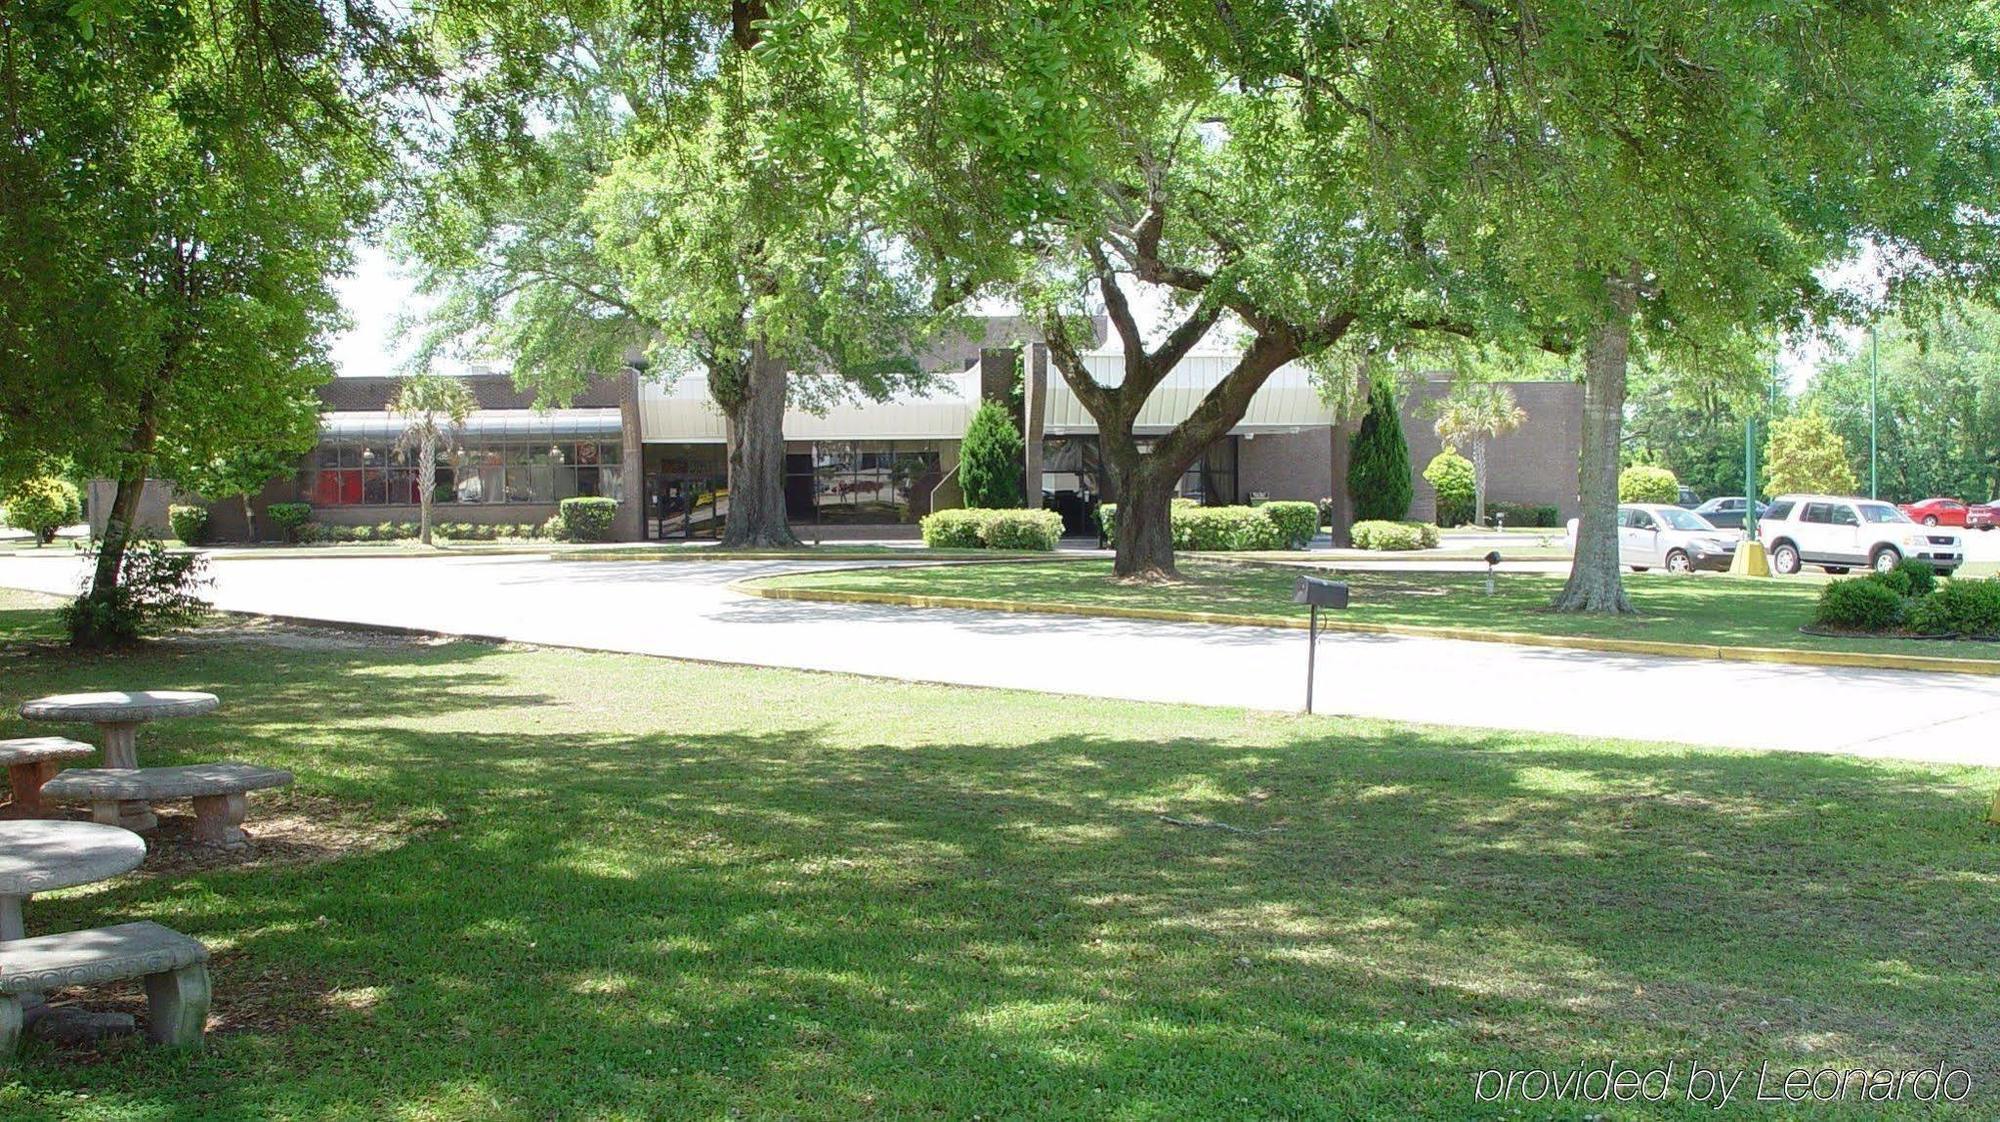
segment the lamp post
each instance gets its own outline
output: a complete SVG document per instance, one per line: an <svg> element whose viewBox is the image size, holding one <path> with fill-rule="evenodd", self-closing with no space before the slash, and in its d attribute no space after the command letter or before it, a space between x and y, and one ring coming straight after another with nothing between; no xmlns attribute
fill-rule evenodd
<svg viewBox="0 0 2000 1122"><path fill-rule="evenodd" d="M1878 334L1875 324L1871 323L1869 327L1870 359L1870 495L1871 499L1879 498L1878 436L1879 388L1879 355Z"/></svg>

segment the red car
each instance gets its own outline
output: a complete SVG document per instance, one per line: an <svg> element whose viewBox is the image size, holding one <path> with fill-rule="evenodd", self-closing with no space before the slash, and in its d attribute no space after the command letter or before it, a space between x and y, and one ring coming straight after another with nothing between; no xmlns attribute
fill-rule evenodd
<svg viewBox="0 0 2000 1122"><path fill-rule="evenodd" d="M1965 527L1969 524L1968 518L1971 508L1963 501L1950 498L1934 497L1914 503L1900 505L1899 509L1914 521L1925 525Z"/></svg>

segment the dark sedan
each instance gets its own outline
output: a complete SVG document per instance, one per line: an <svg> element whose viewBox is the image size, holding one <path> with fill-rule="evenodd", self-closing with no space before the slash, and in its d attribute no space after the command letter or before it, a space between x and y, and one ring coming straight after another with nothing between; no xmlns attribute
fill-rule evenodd
<svg viewBox="0 0 2000 1122"><path fill-rule="evenodd" d="M1747 506L1745 497L1737 496L1724 496L1710 499L1695 508L1695 512L1718 528L1742 529ZM1761 502L1757 506L1757 513L1760 518L1769 507Z"/></svg>

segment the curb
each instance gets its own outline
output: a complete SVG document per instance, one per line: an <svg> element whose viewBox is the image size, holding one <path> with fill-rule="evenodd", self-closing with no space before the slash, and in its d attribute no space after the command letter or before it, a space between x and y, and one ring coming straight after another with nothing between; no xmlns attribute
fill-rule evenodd
<svg viewBox="0 0 2000 1122"><path fill-rule="evenodd" d="M705 548L697 550L622 553L600 552L563 556L559 559L605 562L736 562L803 561L915 563L928 565L983 564L1028 561L1064 561L1097 559L1093 555L1063 551L1033 552L1002 551L983 556L970 553L947 556L929 556L918 550L909 550L909 557L893 553L816 552L812 550L718 552Z"/></svg>
<svg viewBox="0 0 2000 1122"><path fill-rule="evenodd" d="M1611 653L1768 664L1789 664L1833 668L1945 673L2000 677L2000 662L1935 656L1799 650L1762 647L1741 647L1557 635L1323 620L1320 631L1432 638ZM729 583L728 590L765 599L983 611L1306 630L1310 622L1303 618L1276 618L1101 605L1073 606L969 598L767 586L755 583L768 577Z"/></svg>

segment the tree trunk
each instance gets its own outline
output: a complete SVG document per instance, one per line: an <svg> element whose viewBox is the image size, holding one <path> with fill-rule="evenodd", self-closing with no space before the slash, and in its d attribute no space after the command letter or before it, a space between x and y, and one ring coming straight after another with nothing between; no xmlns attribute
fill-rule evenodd
<svg viewBox="0 0 2000 1122"><path fill-rule="evenodd" d="M118 480L114 499L108 513L104 535L98 551L89 597L98 600L106 599L116 587L146 479L145 467L150 458L136 457L129 462L136 465L127 469Z"/></svg>
<svg viewBox="0 0 2000 1122"><path fill-rule="evenodd" d="M246 523L246 542L255 543L259 540L251 495L246 492L239 496Z"/></svg>
<svg viewBox="0 0 2000 1122"><path fill-rule="evenodd" d="M1580 472L1581 511L1571 575L1551 606L1562 613L1629 614L1635 613L1622 587L1617 529L1618 479L1630 338L1630 324L1637 297L1634 281L1608 280L1612 306L1606 320L1596 328L1588 344L1585 362L1585 395Z"/></svg>
<svg viewBox="0 0 2000 1122"><path fill-rule="evenodd" d="M425 546L432 545L432 518L436 473L436 439L427 435L421 441L419 451L419 472L420 542Z"/></svg>
<svg viewBox="0 0 2000 1122"><path fill-rule="evenodd" d="M1111 466L1117 479L1118 498L1115 531L1114 576L1121 579L1165 581L1178 579L1172 539L1171 506L1178 474L1161 471L1153 458L1133 452Z"/></svg>
<svg viewBox="0 0 2000 1122"><path fill-rule="evenodd" d="M1473 449L1473 464L1475 472L1475 526L1484 526L1486 513L1486 441L1482 438L1475 438Z"/></svg>
<svg viewBox="0 0 2000 1122"><path fill-rule="evenodd" d="M784 489L786 461L783 425L788 379L785 364L769 355L761 342L753 343L742 396L724 408L730 422L729 492L722 548L793 548L801 545L788 524Z"/></svg>

